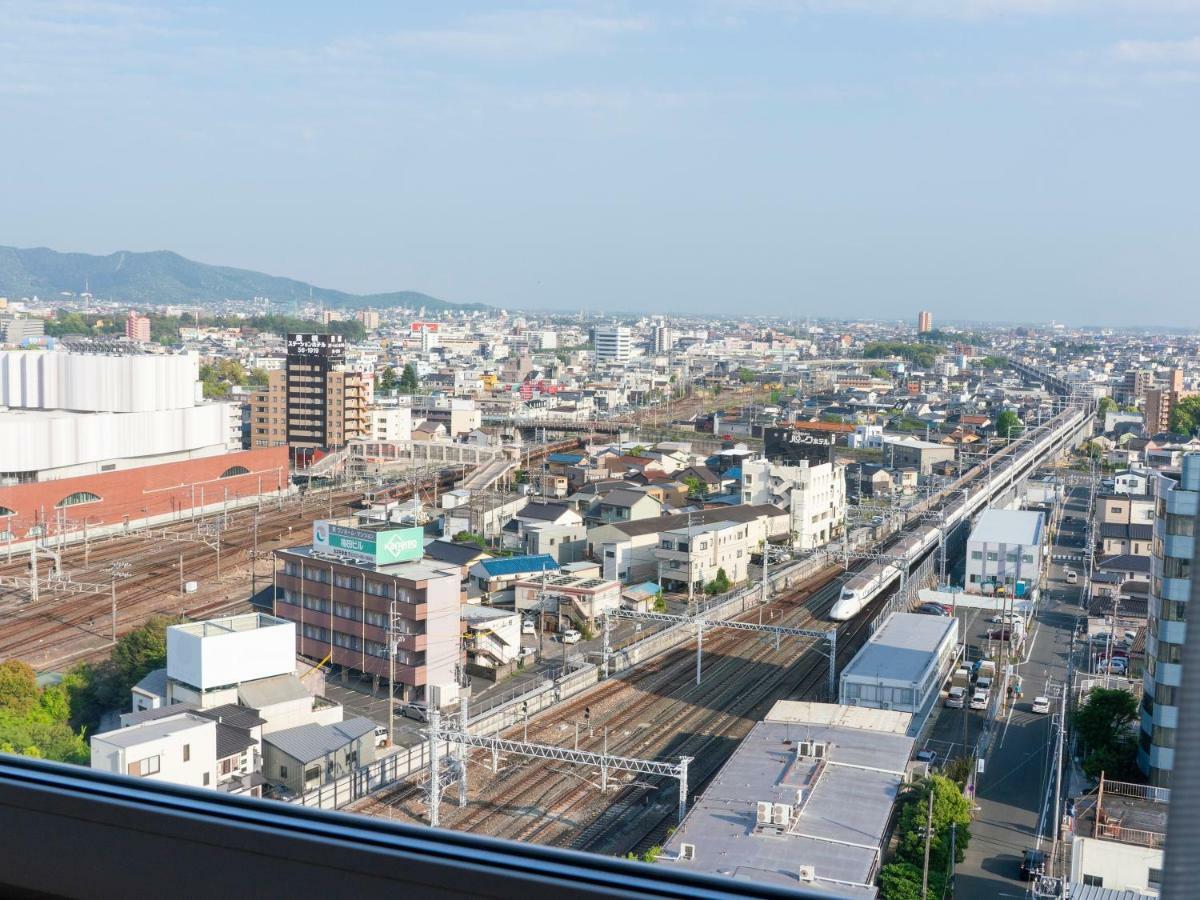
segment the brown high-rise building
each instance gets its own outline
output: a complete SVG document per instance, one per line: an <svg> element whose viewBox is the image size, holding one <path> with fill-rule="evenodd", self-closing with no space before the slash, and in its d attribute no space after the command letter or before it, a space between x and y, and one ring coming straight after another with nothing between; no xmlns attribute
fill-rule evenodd
<svg viewBox="0 0 1200 900"><path fill-rule="evenodd" d="M1196 391L1184 391L1183 370L1176 368L1170 371L1163 387L1149 388L1145 391L1144 417L1146 434L1152 435L1169 430L1170 417L1176 403L1185 398L1195 395Z"/></svg>
<svg viewBox="0 0 1200 900"><path fill-rule="evenodd" d="M286 445L294 448L338 448L355 438L369 435L367 388L364 377L360 372L344 371L345 344L343 336L334 334L292 334L288 336L286 368L268 373L268 388L254 393L251 398L251 448Z"/></svg>
<svg viewBox="0 0 1200 900"><path fill-rule="evenodd" d="M918 333L926 333L932 331L932 315L929 311L923 310L918 313Z"/></svg>

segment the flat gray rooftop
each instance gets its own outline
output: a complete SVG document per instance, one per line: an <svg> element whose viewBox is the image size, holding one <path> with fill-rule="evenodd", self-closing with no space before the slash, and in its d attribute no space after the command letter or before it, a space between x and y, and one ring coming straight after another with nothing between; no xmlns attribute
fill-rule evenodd
<svg viewBox="0 0 1200 900"><path fill-rule="evenodd" d="M894 613L858 652L842 672L843 676L876 678L885 676L890 682L910 683L921 678L948 632L957 631L957 619L953 617L906 613Z"/></svg>
<svg viewBox="0 0 1200 900"><path fill-rule="evenodd" d="M852 897L874 897L872 881L879 865L879 849L914 741L902 733L909 716L873 710L880 715L855 717L853 709L832 704L787 704L786 715L772 716L755 726L692 807L658 859L661 864L684 866L701 872L794 887L809 886L820 891ZM785 831L756 830L758 801L792 804L797 810ZM796 744L800 741L826 742L828 750L824 763L797 757ZM800 883L800 866L813 866L816 880L809 885ZM677 857L682 843L695 845L695 858L684 862ZM821 713L805 718L794 713L814 708ZM830 714L851 709L846 717ZM849 728L844 721L866 726Z"/></svg>
<svg viewBox="0 0 1200 900"><path fill-rule="evenodd" d="M970 542L997 544L1016 544L1028 546L1040 543L1043 517L1042 513L1034 511L997 509L986 509L980 516L969 537Z"/></svg>

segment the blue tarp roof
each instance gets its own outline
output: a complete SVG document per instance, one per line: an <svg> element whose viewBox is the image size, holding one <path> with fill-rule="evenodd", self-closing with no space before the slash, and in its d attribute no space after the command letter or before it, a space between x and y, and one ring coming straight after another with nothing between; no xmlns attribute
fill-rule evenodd
<svg viewBox="0 0 1200 900"><path fill-rule="evenodd" d="M534 572L539 572L559 569L559 565L552 556L545 554L540 555L522 556L485 560L480 563L489 576L516 575Z"/></svg>
<svg viewBox="0 0 1200 900"><path fill-rule="evenodd" d="M584 459L584 454L556 453L552 453L547 456L548 463L559 463L572 465L577 463Z"/></svg>
<svg viewBox="0 0 1200 900"><path fill-rule="evenodd" d="M722 477L738 480L740 481L742 477L742 470L740 466L728 469L727 471L723 473Z"/></svg>

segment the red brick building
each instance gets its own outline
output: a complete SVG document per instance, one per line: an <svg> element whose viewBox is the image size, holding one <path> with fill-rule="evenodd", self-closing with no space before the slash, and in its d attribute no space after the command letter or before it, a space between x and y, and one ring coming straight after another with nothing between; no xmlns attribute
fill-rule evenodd
<svg viewBox="0 0 1200 900"><path fill-rule="evenodd" d="M48 535L61 529L73 531L88 527L185 517L201 509L286 489L289 481L287 447L274 447L206 456L189 460L124 469L81 476L5 486L0 486L0 530L12 532L11 540L20 541L30 536L29 531L40 524Z"/></svg>

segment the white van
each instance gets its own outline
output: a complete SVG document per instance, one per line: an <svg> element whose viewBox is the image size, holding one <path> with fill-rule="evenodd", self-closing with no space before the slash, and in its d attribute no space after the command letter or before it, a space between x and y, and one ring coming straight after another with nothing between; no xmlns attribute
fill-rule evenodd
<svg viewBox="0 0 1200 900"><path fill-rule="evenodd" d="M1078 573L1073 570L1067 570L1065 574L1065 579L1068 584L1076 584L1078 581Z"/></svg>

